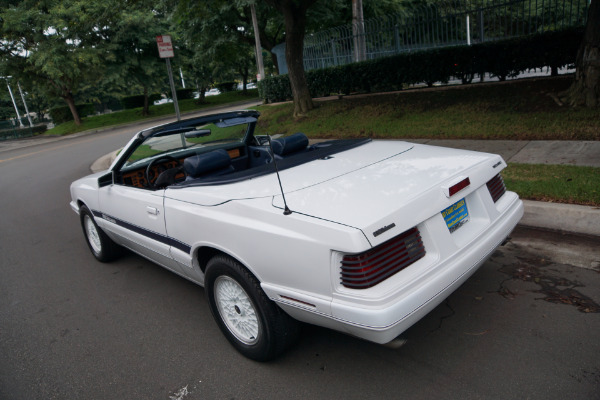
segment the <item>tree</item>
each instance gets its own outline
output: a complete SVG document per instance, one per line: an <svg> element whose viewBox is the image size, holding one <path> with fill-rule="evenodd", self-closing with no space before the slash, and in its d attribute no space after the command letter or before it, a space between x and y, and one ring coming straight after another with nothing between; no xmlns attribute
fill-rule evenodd
<svg viewBox="0 0 600 400"><path fill-rule="evenodd" d="M132 88L141 89L144 96L144 105L142 111L142 115L149 115L149 92L161 87L166 73L165 63L159 58L156 41L156 36L169 33L170 28L165 17L152 8L151 3L146 1L137 1L139 2L113 4L114 18L109 29L108 37L114 49L115 59L109 68L110 73L116 78L120 77L127 87L125 92L131 92Z"/></svg>
<svg viewBox="0 0 600 400"><path fill-rule="evenodd" d="M3 39L0 43L0 57L5 70L9 71L16 79L45 92L49 97L58 97L64 100L70 109L76 124L82 124L75 105L75 95L81 83L97 80L103 75L105 61L112 59L112 52L106 47L104 17L106 9L102 2L88 2L84 0L49 0L42 2L31 0L17 1L0 12L0 21L2 25Z"/></svg>
<svg viewBox="0 0 600 400"><path fill-rule="evenodd" d="M234 2L227 0L208 0L204 1L180 0L171 5L176 9L175 17L180 28L188 43L203 43L202 47L208 49L221 44L225 41L242 42L252 46L255 42L251 16L250 5L256 0L239 0ZM263 48L271 52L273 47L283 41L283 20L277 11L261 2L256 2L260 38ZM276 64L276 57L273 53L272 58Z"/></svg>
<svg viewBox="0 0 600 400"><path fill-rule="evenodd" d="M591 108L600 108L600 0L592 0L588 10L588 16L584 36L579 48L576 60L576 67L575 80L571 86L561 97L568 104L572 106L585 106Z"/></svg>
<svg viewBox="0 0 600 400"><path fill-rule="evenodd" d="M288 67L288 72L294 103L294 117L299 117L304 115L314 107L307 83L304 71L303 58L303 49L307 20L307 9L314 4L317 0L267 0L265 1L279 11L284 17L286 33L286 50L285 54Z"/></svg>

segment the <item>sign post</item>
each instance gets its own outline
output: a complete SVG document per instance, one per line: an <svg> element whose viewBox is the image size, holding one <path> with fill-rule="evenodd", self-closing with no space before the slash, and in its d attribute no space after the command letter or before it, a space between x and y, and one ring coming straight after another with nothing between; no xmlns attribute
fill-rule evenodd
<svg viewBox="0 0 600 400"><path fill-rule="evenodd" d="M169 81L172 93L172 97L175 109L177 120L178 122L181 119L180 114L176 92L174 83L172 70L170 62L170 58L174 57L174 52L170 35L162 35L156 37L159 53L159 58L165 58L168 72Z"/></svg>

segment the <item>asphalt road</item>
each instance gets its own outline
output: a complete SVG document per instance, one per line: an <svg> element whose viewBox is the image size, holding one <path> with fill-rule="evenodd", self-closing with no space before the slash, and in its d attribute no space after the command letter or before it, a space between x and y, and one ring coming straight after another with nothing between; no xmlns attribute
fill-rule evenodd
<svg viewBox="0 0 600 400"><path fill-rule="evenodd" d="M69 182L89 173L90 162L126 143L132 132L124 129L0 152L0 399L363 399L367 398L450 399L600 399L600 346L597 336L600 331L600 273L551 260L540 246L533 250L522 239L538 236L550 246L558 246L569 238L519 229L513 242L497 251L490 260L443 304L406 332L407 344L394 350L321 328L305 327L299 343L280 359L264 364L248 361L232 349L213 322L201 288L131 253L111 264L101 264L92 257L84 241L78 219L69 206ZM599 244L594 239L567 240L588 250Z"/></svg>

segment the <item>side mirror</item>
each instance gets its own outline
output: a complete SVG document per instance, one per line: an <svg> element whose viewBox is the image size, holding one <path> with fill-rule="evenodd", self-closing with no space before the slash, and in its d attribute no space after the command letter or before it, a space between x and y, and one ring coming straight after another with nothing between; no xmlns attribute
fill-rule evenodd
<svg viewBox="0 0 600 400"><path fill-rule="evenodd" d="M98 186L100 187L104 187L110 185L114 183L114 173L115 172L111 171L103 175L98 178Z"/></svg>

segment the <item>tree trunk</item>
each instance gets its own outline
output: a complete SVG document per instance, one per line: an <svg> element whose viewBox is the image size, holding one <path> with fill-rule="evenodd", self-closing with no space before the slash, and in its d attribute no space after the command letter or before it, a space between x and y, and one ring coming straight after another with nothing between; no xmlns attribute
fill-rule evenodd
<svg viewBox="0 0 600 400"><path fill-rule="evenodd" d="M197 104L203 104L205 103L205 99L206 87L203 85L202 87L199 83L198 79L195 79L195 84L197 91L199 94L198 98L196 101Z"/></svg>
<svg viewBox="0 0 600 400"><path fill-rule="evenodd" d="M142 114L143 116L147 116L150 114L149 111L149 101L148 90L147 86L143 86L144 103L143 106Z"/></svg>
<svg viewBox="0 0 600 400"><path fill-rule="evenodd" d="M73 96L71 92L68 92L66 95L62 96L62 97L68 105L73 117L74 123L78 126L80 126L82 121L76 108L75 102Z"/></svg>
<svg viewBox="0 0 600 400"><path fill-rule="evenodd" d="M588 17L583 39L578 51L576 62L576 67L575 80L571 86L565 93L561 94L563 101L572 106L585 106L591 108L598 108L600 104L600 5L599 0L592 0L588 10Z"/></svg>
<svg viewBox="0 0 600 400"><path fill-rule="evenodd" d="M303 60L303 46L306 24L306 17L307 9L317 0L307 0L297 2L293 0L267 0L267 2L276 8L284 17L286 33L286 60L288 67L288 75L290 82L294 103L294 118L305 116L307 112L314 108L311 95L308 88L304 71Z"/></svg>

